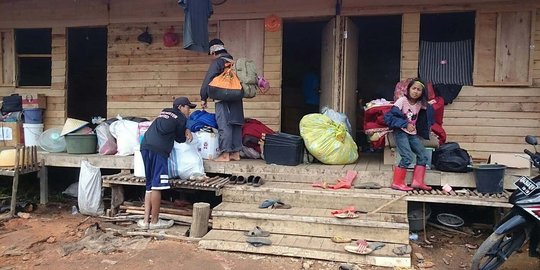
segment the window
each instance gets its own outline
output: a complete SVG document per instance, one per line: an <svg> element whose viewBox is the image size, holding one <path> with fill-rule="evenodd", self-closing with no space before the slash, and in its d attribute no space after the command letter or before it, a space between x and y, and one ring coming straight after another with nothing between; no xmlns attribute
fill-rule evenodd
<svg viewBox="0 0 540 270"><path fill-rule="evenodd" d="M16 76L17 86L51 86L51 59L52 37L51 29L17 29L15 32L15 45L17 72Z"/></svg>

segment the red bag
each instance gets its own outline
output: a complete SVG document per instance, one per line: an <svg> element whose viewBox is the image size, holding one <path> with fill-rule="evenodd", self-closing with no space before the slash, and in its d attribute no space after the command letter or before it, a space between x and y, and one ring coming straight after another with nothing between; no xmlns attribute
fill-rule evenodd
<svg viewBox="0 0 540 270"><path fill-rule="evenodd" d="M174 33L174 28L175 27L171 26L164 35L163 38L164 45L167 47L171 47L176 46L179 42L178 34Z"/></svg>

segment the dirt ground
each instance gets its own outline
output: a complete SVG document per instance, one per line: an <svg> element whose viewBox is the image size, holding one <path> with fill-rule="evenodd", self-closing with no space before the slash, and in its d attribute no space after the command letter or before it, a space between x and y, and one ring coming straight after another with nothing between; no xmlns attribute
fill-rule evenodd
<svg viewBox="0 0 540 270"><path fill-rule="evenodd" d="M87 219L82 214L72 215L69 205L51 204L46 208L42 208L30 214L30 218L18 218L0 223L0 270L9 269L188 269L223 270L246 270L311 269L315 270L338 269L341 263L294 258L211 251L199 249L196 243L135 237L108 236L100 238L104 243L108 243L116 248L98 252L94 245L86 245L83 250L77 244L88 238L86 234L94 227L96 222L101 223L100 219L94 218ZM431 245L427 245L420 241L412 242L413 252L421 254L425 260L435 263L433 269L468 269L475 250L465 246L478 245L488 236L487 232L476 237L464 236L430 228L427 235ZM526 248L520 253L512 256L502 269L512 270L525 269L540 269L540 260L528 258ZM381 270L389 268L366 266L357 266L357 269L368 269ZM413 256L414 267L418 270L416 256ZM419 239L424 240L421 233Z"/></svg>

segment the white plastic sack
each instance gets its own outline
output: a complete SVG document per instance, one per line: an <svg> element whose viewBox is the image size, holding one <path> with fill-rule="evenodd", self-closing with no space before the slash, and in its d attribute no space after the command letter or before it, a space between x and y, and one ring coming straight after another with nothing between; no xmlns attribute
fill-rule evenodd
<svg viewBox="0 0 540 270"><path fill-rule="evenodd" d="M203 131L196 132L194 137L196 137L198 141L198 149L203 159L211 160L217 158L220 152L219 147L219 136L217 132L212 132L214 133Z"/></svg>
<svg viewBox="0 0 540 270"><path fill-rule="evenodd" d="M109 128L112 135L116 138L117 146L117 155L125 156L134 154L134 147L140 144L139 139L139 134L138 123L133 121L120 119L112 123Z"/></svg>
<svg viewBox="0 0 540 270"><path fill-rule="evenodd" d="M86 215L97 216L104 214L104 207L101 195L102 186L101 185L101 173L99 168L91 165L87 160L81 161L81 166L79 178L78 195L78 200L79 212Z"/></svg>
<svg viewBox="0 0 540 270"><path fill-rule="evenodd" d="M351 133L352 128L350 123L347 117L344 113L337 112L334 110L326 106L322 108L322 114L325 115L335 122L339 123L343 123L347 129L347 132L353 136L355 135Z"/></svg>
<svg viewBox="0 0 540 270"><path fill-rule="evenodd" d="M201 156L197 149L197 140L194 136L193 142L185 143L179 143L175 142L172 150L168 160L168 174L170 178L188 179L191 177L197 177L205 175L202 157Z"/></svg>
<svg viewBox="0 0 540 270"><path fill-rule="evenodd" d="M98 146L98 153L102 155L112 155L116 154L117 150L117 147L116 140L112 135L110 131L110 127L108 123L103 122L96 127L95 130L97 136Z"/></svg>

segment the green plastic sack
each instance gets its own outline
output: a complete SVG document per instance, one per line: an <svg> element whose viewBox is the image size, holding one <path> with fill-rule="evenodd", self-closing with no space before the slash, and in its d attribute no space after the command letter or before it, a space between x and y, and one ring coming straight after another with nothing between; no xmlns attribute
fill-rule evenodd
<svg viewBox="0 0 540 270"><path fill-rule="evenodd" d="M355 162L358 158L357 146L343 123L335 122L323 114L315 113L313 114L309 114L303 117L300 122L300 133L305 143L306 147L311 154L320 161L325 164L349 164Z"/></svg>

